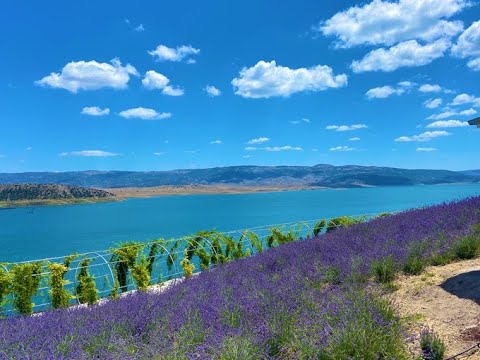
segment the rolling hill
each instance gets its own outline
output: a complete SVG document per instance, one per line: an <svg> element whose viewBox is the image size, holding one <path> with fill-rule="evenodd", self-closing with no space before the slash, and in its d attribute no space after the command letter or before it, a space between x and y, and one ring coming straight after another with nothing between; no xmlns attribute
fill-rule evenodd
<svg viewBox="0 0 480 360"><path fill-rule="evenodd" d="M180 170L140 172L130 171L96 171L50 172L0 173L0 184L25 184L29 183L44 184L61 184L77 186L107 188L134 187L144 187L168 185L174 186L195 185L218 185L231 184L243 186L318 186L338 188L343 187L381 186L430 184L455 183L460 182L480 182L480 174L470 174L445 170L417 170L383 167L349 165L345 166L337 166L320 164L313 166L235 166L200 169L184 169Z"/></svg>

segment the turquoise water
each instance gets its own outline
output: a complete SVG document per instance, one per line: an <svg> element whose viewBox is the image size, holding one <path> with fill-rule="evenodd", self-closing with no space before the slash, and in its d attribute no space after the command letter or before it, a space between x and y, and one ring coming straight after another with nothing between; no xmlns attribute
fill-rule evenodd
<svg viewBox="0 0 480 360"><path fill-rule="evenodd" d="M355 215L402 210L480 194L480 184L445 185L365 188L338 190L314 190L251 194L167 196L143 199L132 199L120 202L61 206L23 208L0 210L0 262L25 260L65 255L75 252L84 252L106 249L119 242L130 240L138 240L145 241L162 237L177 237L193 233L200 230L213 229L224 231L271 224L325 218L343 215Z"/></svg>

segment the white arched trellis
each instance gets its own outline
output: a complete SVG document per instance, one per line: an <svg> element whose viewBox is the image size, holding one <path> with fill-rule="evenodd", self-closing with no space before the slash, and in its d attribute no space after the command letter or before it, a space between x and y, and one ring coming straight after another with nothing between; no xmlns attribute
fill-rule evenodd
<svg viewBox="0 0 480 360"><path fill-rule="evenodd" d="M103 264L95 264L95 266L104 265L106 265L113 285L114 284L115 284L116 279L110 263L101 253L97 252L88 252L90 253L86 253L82 254L82 259L86 259L89 258L89 255L96 255L96 258L101 258L99 259L103 260ZM91 265L87 266L79 266L71 270L75 270L74 279L74 287L76 288L78 285L78 272L83 268L89 268ZM80 304L80 301L76 295L75 298L76 299L78 304ZM81 264L81 261L79 261L79 265Z"/></svg>

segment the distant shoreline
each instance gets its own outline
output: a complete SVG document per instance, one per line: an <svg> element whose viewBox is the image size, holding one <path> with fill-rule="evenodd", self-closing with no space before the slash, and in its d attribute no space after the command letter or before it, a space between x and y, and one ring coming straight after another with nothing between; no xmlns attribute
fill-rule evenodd
<svg viewBox="0 0 480 360"><path fill-rule="evenodd" d="M182 195L196 195L203 194L207 195L224 194L243 194L250 193L273 192L308 190L330 189L326 187L308 186L254 186L214 185L190 185L186 186L166 186L144 187L110 188L101 189L114 194L119 198L146 198L159 196Z"/></svg>
<svg viewBox="0 0 480 360"><path fill-rule="evenodd" d="M95 188L106 191L116 196L108 197L97 197L62 199L40 199L5 201L0 201L0 210L5 209L21 207L38 206L50 206L65 205L90 204L121 201L136 198L147 198L165 196L200 195L245 194L276 192L314 190L344 190L350 187L343 187L339 188L333 187L311 186L306 185L302 186L297 185L293 186L252 186L230 185L184 185L182 186L168 185L163 186L145 187L104 188ZM465 185L474 183L457 182L459 183L428 184L431 185ZM355 188L369 188L377 186L356 186Z"/></svg>
<svg viewBox="0 0 480 360"><path fill-rule="evenodd" d="M91 197L89 198L83 198L61 199L40 199L22 200L0 201L0 209L4 209L21 207L40 206L50 206L63 205L86 204L90 204L104 202L110 202L124 200L119 197L110 197L106 198L100 197Z"/></svg>

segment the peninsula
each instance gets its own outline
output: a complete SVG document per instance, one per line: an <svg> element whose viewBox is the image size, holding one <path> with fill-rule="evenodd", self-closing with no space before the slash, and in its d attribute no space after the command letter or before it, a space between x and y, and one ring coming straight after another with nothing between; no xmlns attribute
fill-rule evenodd
<svg viewBox="0 0 480 360"><path fill-rule="evenodd" d="M0 185L0 208L7 208L23 206L42 205L58 205L112 201L117 200L117 196L109 192L102 190L77 186L53 184L8 184L4 185Z"/></svg>

